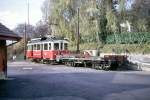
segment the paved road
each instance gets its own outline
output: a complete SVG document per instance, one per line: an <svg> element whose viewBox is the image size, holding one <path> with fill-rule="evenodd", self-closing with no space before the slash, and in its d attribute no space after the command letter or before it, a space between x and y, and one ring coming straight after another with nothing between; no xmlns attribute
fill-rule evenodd
<svg viewBox="0 0 150 100"><path fill-rule="evenodd" d="M93 69L85 68L80 68L66 67L62 65L54 65L56 66L48 65L37 64L26 62L12 62L14 63L9 63L8 70L9 79L6 81L0 81L0 100L150 100L150 72L139 72L135 71L125 72L112 72L98 71Z"/></svg>

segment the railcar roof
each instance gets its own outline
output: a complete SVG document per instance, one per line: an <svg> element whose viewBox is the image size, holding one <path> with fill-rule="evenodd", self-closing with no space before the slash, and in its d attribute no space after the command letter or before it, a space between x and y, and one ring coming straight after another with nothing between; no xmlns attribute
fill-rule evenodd
<svg viewBox="0 0 150 100"><path fill-rule="evenodd" d="M60 37L47 37L49 38L44 37L44 38L30 39L32 40L27 43L40 43L47 42L51 42L64 41L68 42L69 41L65 39Z"/></svg>

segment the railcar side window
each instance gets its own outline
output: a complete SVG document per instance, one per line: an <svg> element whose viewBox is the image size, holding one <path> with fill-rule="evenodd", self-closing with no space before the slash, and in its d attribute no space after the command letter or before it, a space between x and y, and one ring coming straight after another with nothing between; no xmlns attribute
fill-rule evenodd
<svg viewBox="0 0 150 100"><path fill-rule="evenodd" d="M59 43L54 43L54 50L59 50Z"/></svg>
<svg viewBox="0 0 150 100"><path fill-rule="evenodd" d="M29 50L29 44L27 47L27 50Z"/></svg>
<svg viewBox="0 0 150 100"><path fill-rule="evenodd" d="M44 50L48 50L48 44L46 44L48 43L44 44Z"/></svg>
<svg viewBox="0 0 150 100"><path fill-rule="evenodd" d="M51 43L49 43L49 50L51 50Z"/></svg>
<svg viewBox="0 0 150 100"><path fill-rule="evenodd" d="M28 45L27 48L27 50L32 50L32 45Z"/></svg>
<svg viewBox="0 0 150 100"><path fill-rule="evenodd" d="M68 50L68 44L66 42L64 45L64 49L67 50Z"/></svg>
<svg viewBox="0 0 150 100"><path fill-rule="evenodd" d="M34 44L33 49L36 50L36 44Z"/></svg>
<svg viewBox="0 0 150 100"><path fill-rule="evenodd" d="M40 50L40 44L37 44L37 50Z"/></svg>

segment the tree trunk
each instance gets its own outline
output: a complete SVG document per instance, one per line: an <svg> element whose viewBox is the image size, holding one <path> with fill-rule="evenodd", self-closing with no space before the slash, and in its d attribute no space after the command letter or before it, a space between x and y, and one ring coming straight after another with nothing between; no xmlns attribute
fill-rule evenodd
<svg viewBox="0 0 150 100"><path fill-rule="evenodd" d="M106 7L107 11L111 11L113 8L113 0L108 0L104 1L106 2L107 9Z"/></svg>

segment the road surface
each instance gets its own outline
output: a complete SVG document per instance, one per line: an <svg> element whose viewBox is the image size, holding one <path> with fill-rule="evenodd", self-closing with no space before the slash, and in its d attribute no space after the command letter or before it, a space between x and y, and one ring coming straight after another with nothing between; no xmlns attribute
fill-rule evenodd
<svg viewBox="0 0 150 100"><path fill-rule="evenodd" d="M29 62L25 62L24 61L20 62L9 62L8 67L8 74L9 78L8 79L4 81L0 81L0 100L150 100L150 72L138 71L123 71L119 72L115 71L101 71L88 68L79 68L68 67L61 65L49 65L37 64Z"/></svg>

